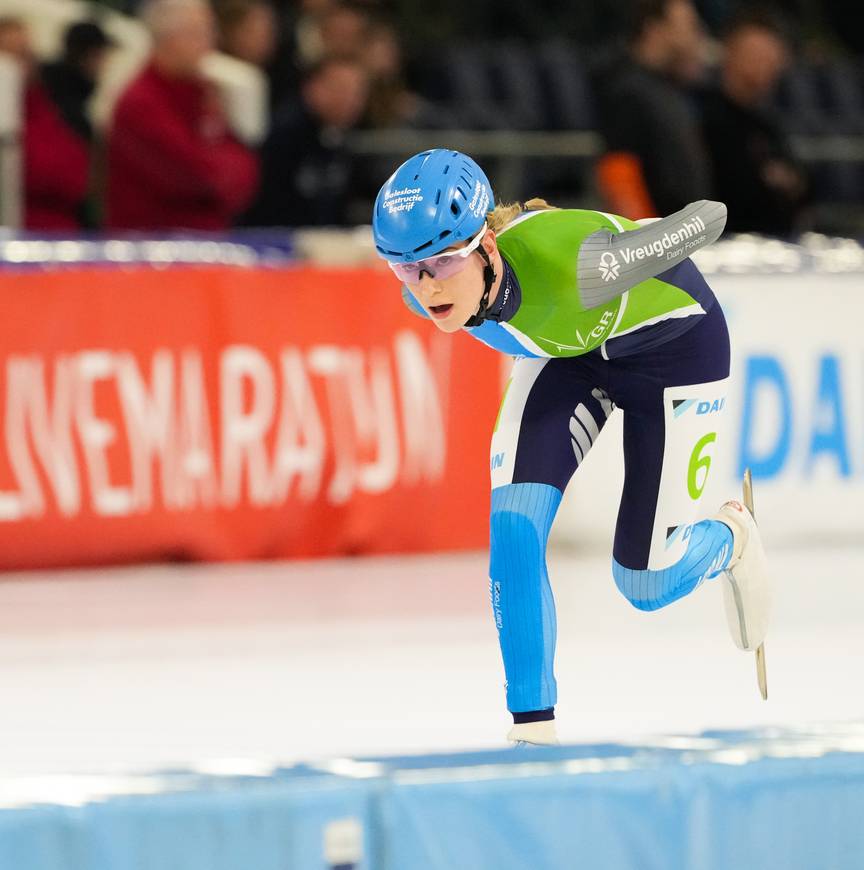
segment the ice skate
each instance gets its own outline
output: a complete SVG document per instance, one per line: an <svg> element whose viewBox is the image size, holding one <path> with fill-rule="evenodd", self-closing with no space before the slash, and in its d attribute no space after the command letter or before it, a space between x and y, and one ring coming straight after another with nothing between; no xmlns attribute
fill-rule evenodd
<svg viewBox="0 0 864 870"><path fill-rule="evenodd" d="M759 683L763 698L767 698L767 684L765 676L764 639L768 628L773 598L773 586L759 530L754 517L751 479L748 468L744 480L744 503L731 501L724 504L715 518L729 526L733 533L733 554L725 573L723 588L724 602L728 625L734 642L739 649L756 652Z"/></svg>
<svg viewBox="0 0 864 870"><path fill-rule="evenodd" d="M514 724L507 736L507 740L515 745L515 748L532 748L538 746L553 746L559 744L554 720Z"/></svg>

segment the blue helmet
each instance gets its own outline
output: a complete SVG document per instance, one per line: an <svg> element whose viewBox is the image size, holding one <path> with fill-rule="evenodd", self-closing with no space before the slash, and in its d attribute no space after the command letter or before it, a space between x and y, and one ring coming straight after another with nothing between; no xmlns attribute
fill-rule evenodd
<svg viewBox="0 0 864 870"><path fill-rule="evenodd" d="M431 256L456 243L470 238L478 232L485 221L487 212L494 207L494 198L488 178L476 162L465 154L447 149L434 149L417 154L403 163L381 188L375 202L372 225L376 248L380 256L391 262L411 262Z"/></svg>

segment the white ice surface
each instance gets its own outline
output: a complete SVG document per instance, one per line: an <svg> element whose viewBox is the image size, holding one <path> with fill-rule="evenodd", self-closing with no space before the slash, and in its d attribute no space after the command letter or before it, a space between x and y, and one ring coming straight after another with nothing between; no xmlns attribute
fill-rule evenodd
<svg viewBox="0 0 864 870"><path fill-rule="evenodd" d="M503 674L487 596L486 557L480 553L448 556L230 565L154 566L106 570L1 575L0 598L0 776L121 772L195 766L224 758L287 763L333 756L438 751L503 746L509 719L504 709ZM864 721L864 574L864 549L774 551L772 558L782 589L767 646L770 701L759 699L752 655L736 651L727 635L719 586L712 582L663 611L647 614L633 610L614 588L607 557L553 554L549 564L558 606L559 733L565 742L630 740L720 728Z"/></svg>

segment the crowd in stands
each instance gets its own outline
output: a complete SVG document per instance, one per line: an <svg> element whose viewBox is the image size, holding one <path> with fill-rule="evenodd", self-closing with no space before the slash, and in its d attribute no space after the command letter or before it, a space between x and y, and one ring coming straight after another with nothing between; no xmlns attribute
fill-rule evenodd
<svg viewBox="0 0 864 870"><path fill-rule="evenodd" d="M774 106L784 73L800 48L798 33L808 22L792 4L770 10L747 3L737 9L722 0L637 0L615 5L618 15L587 12L589 4L564 4L543 17L525 3L457 4L449 19L404 1L402 10L371 1L299 0L287 8L260 0L149 0L122 6L144 23L152 39L149 60L119 95L105 129L95 130L87 107L113 45L96 18L71 25L66 32L60 58L37 64L24 20L0 17L0 52L18 62L25 83L23 103L24 226L33 230L70 231L97 229L108 231L223 230L238 226L341 225L356 219L350 200L375 190L381 181L350 151L350 132L359 129L596 129L605 147L593 166L593 204L634 218L669 213L698 198L717 198L729 204L729 229L787 236L806 228L814 181L794 154ZM261 69L269 85L269 133L258 147L243 141L231 128L217 88L202 74L202 60L215 49ZM512 109L496 101L507 88L517 95ZM446 143L430 132L430 147ZM596 44L579 52L587 37Z"/></svg>
<svg viewBox="0 0 864 870"><path fill-rule="evenodd" d="M778 119L767 107L788 62L791 42L781 17L762 8L745 8L727 23L720 41L720 57L714 87L699 88L707 75L707 59L699 47L705 45L699 18L689 0L645 0L631 22L623 58L616 59L617 73L609 72L600 96L600 127L607 149L597 168L605 198L612 210L625 214L666 215L699 198L719 199L729 205L729 231L749 231L784 236L794 234L807 202L808 182L805 170L792 153Z"/></svg>
<svg viewBox="0 0 864 870"><path fill-rule="evenodd" d="M12 58L20 67L25 86L22 102L25 124L23 148L24 224L28 227L50 230L74 230L85 223L90 179L90 149L93 133L85 108L86 102L93 90L109 41L98 27L84 23L71 27L66 34L62 58L40 70L35 59L26 27L16 19L0 20L0 51Z"/></svg>

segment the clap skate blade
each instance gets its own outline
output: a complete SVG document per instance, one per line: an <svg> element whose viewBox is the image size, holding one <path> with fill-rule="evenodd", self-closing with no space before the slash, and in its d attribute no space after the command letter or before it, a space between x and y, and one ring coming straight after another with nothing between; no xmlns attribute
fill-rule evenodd
<svg viewBox="0 0 864 870"><path fill-rule="evenodd" d="M765 650L764 640L755 651L757 678L760 693L763 700L767 700L768 695ZM742 501L755 520L755 513L752 484L752 477L750 469L746 468L744 473L743 484L743 496Z"/></svg>

